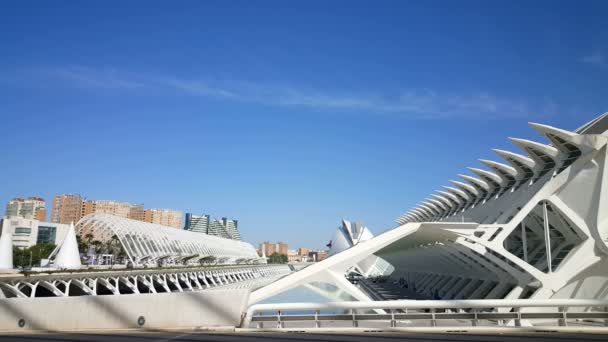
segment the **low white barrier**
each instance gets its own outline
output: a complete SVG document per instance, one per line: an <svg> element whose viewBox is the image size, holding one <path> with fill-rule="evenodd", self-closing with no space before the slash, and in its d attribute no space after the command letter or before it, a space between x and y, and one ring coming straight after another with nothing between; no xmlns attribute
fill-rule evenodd
<svg viewBox="0 0 608 342"><path fill-rule="evenodd" d="M319 328L322 321L351 321L353 327L357 327L359 321L385 321L394 328L399 320L417 321L427 321L431 327L435 327L438 320L452 321L461 320L469 320L472 326L477 326L480 320L494 321L496 325L507 326L510 321L514 327L522 327L522 320L552 320L556 326L568 326L568 320L599 320L604 326L608 326L608 300L561 299L541 300L517 299L519 300L409 300L350 302L257 304L250 306L244 317L241 328L250 328L252 323L256 323L258 328L263 328L264 323L275 323L277 328L284 328L286 322L308 321L313 323L312 328ZM348 314L321 314L320 310L350 310ZM315 314L289 314L290 311L313 311ZM382 310L386 313L370 313L369 310ZM270 312L277 312L273 315L255 315Z"/></svg>
<svg viewBox="0 0 608 342"><path fill-rule="evenodd" d="M186 292L176 293L113 295L65 297L26 298L0 299L0 331L57 331L139 329L181 329L223 327L234 327L241 322L241 314L248 303L249 290L230 290L213 289L205 291Z"/></svg>

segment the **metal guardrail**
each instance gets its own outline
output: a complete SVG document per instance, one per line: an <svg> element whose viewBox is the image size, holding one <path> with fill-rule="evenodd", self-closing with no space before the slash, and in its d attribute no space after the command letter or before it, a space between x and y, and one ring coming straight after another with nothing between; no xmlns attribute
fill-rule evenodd
<svg viewBox="0 0 608 342"><path fill-rule="evenodd" d="M358 302L300 303L260 304L252 305L244 315L241 328L250 328L253 322L257 328L264 328L264 323L274 323L277 328L284 328L286 322L313 322L312 328L320 328L323 321L351 321L353 327L358 327L358 321L386 321L390 327L396 327L399 320L417 321L427 321L430 327L436 327L438 320L452 321L461 320L469 320L472 326L478 326L480 320L487 320L496 321L495 325L521 327L523 320L555 320L557 326L568 326L568 320L597 320L604 326L608 327L608 300L559 299L541 300L518 299L516 300L402 300ZM321 310L342 310L351 312L346 314L321 314ZM315 314L289 314L289 312L301 312L310 311ZM580 308L576 311L568 312L570 308ZM277 313L263 315L263 313Z"/></svg>

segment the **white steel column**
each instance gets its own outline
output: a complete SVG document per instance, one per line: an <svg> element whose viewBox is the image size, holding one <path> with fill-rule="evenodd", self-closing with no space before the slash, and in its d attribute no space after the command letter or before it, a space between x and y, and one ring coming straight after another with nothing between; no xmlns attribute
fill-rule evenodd
<svg viewBox="0 0 608 342"><path fill-rule="evenodd" d="M545 200L543 203L543 209L544 231L544 235L546 251L547 263L548 269L547 273L552 273L552 266L551 262L552 256L551 250L550 233L548 217L547 204Z"/></svg>
<svg viewBox="0 0 608 342"><path fill-rule="evenodd" d="M521 223L521 230L522 242L523 254L523 258L525 262L528 262L527 240L527 236L525 224L525 218L524 218Z"/></svg>

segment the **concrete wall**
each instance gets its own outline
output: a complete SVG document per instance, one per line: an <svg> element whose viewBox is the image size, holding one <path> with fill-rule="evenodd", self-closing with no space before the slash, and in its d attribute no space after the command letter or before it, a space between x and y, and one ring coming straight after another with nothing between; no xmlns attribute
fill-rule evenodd
<svg viewBox="0 0 608 342"><path fill-rule="evenodd" d="M109 330L135 328L144 329L153 329L198 328L235 326L239 324L241 313L246 311L249 294L248 290L218 290L177 293L92 296L0 299L0 331L30 331L34 330L55 331L98 330ZM137 323L141 316L146 322L141 326Z"/></svg>

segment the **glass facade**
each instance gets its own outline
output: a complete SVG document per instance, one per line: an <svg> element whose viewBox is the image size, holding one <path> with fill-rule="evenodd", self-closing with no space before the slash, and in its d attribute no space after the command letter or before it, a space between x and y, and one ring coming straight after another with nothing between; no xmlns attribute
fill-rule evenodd
<svg viewBox="0 0 608 342"><path fill-rule="evenodd" d="M56 233L56 227L50 226L39 226L38 229L37 244L42 244L49 243L53 244L55 243Z"/></svg>

